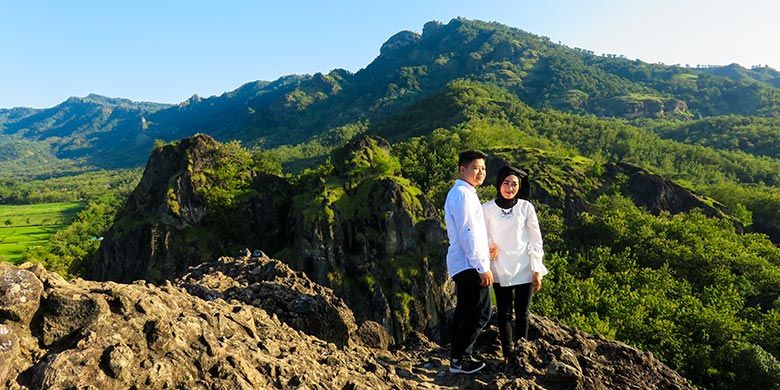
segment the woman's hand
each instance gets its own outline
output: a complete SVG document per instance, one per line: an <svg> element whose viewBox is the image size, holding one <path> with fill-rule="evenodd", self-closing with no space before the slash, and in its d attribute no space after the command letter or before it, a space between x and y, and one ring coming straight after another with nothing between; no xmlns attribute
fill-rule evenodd
<svg viewBox="0 0 780 390"><path fill-rule="evenodd" d="M538 292L541 288L542 284L542 277L540 273L538 272L534 272L533 275L533 291L534 293Z"/></svg>
<svg viewBox="0 0 780 390"><path fill-rule="evenodd" d="M493 243L489 243L489 252L491 261L496 261L498 258L499 250L497 245Z"/></svg>

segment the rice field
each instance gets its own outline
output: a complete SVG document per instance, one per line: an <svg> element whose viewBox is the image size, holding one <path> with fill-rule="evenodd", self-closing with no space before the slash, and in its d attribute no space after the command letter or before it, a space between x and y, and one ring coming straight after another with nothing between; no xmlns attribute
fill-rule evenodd
<svg viewBox="0 0 780 390"><path fill-rule="evenodd" d="M46 245L50 236L72 222L78 212L85 206L81 202L64 202L62 203L49 203L25 205L0 205L0 261L8 261L15 263L20 261L25 250L30 246Z"/></svg>

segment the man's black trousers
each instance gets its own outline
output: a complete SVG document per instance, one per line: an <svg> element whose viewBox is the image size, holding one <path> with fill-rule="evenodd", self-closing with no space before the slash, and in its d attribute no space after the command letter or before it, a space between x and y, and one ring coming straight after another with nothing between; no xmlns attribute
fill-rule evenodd
<svg viewBox="0 0 780 390"><path fill-rule="evenodd" d="M452 277L456 285L456 295L457 301L452 323L451 348L451 358L458 359L466 355L472 355L474 343L482 329L489 322L491 311L491 304L489 287L480 287L480 275L474 268L462 271Z"/></svg>

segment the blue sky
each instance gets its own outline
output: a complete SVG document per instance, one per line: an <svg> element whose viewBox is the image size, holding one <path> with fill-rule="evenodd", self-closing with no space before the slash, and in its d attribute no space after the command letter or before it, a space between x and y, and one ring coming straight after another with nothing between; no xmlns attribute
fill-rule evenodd
<svg viewBox="0 0 780 390"><path fill-rule="evenodd" d="M780 36L780 6L769 0L721 1L684 0L506 1L491 0L471 1L335 1L146 1L120 2L75 0L6 2L0 8L0 109L17 106L51 107L71 96L84 96L90 93L148 101L176 103L194 94L208 96L228 91L252 80L272 80L286 74L324 72L337 68L359 71L377 56L382 43L399 30L421 31L423 24L431 19L446 22L457 16L499 22L575 47L668 64L715 64L768 65L780 70L780 51L776 50Z"/></svg>

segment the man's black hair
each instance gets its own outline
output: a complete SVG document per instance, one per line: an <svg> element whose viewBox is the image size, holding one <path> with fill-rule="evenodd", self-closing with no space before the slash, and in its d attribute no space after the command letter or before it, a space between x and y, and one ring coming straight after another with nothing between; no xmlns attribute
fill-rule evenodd
<svg viewBox="0 0 780 390"><path fill-rule="evenodd" d="M477 159L486 159L487 155L483 152L478 150L468 150L460 153L459 155L458 166L467 166L473 161Z"/></svg>

